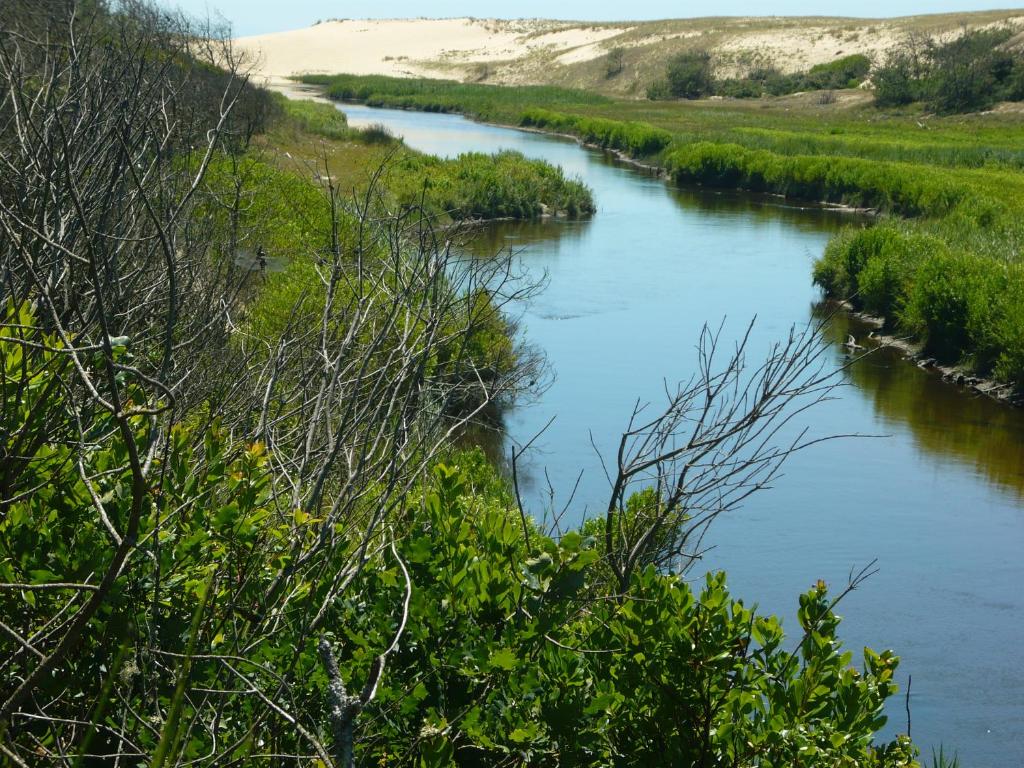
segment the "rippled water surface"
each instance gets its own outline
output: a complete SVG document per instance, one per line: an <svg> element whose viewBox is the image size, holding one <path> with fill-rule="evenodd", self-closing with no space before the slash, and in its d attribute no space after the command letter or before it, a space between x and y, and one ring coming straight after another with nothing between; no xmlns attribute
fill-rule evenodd
<svg viewBox="0 0 1024 768"><path fill-rule="evenodd" d="M895 648L903 660L897 676L903 690L911 674L912 734L929 760L932 748L958 749L964 768L1024 766L1024 667L1020 660L1024 622L1024 413L963 392L886 351L854 365L839 399L807 414L815 435L862 433L876 436L828 442L793 458L773 488L751 499L742 509L715 522L706 566L727 569L734 594L782 616L794 635L796 596L818 579L843 585L851 569L877 558L880 572L844 601L842 636L857 655L863 645ZM537 402L516 408L507 418L508 439L525 443L555 415L525 464L527 498L538 517L549 506L546 476L551 479L557 506L565 502L581 469L582 480L568 515L577 520L605 505L609 488L590 440L608 454L638 398L658 403L665 383L687 378L694 362L694 346L702 324L726 321L726 333L736 335L757 314L752 355L810 317L821 297L810 281L811 262L837 228L860 224L848 214L794 207L741 196L677 191L660 181L565 140L474 123L460 117L343 105L351 124L383 123L414 148L444 156L509 148L555 163L593 187L599 211L590 221L492 225L476 248L515 247L528 270L549 276L546 290L523 309L523 333L548 354L556 380ZM891 707L888 734L907 729L902 691ZM837 340L867 332L840 319L831 332ZM845 360L837 343L833 364Z"/></svg>

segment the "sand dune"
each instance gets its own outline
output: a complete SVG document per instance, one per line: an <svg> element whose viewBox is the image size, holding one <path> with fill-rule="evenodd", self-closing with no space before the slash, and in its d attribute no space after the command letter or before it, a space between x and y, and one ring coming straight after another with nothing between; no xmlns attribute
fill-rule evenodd
<svg viewBox="0 0 1024 768"><path fill-rule="evenodd" d="M245 53L257 76L276 80L298 74L327 73L381 74L412 77L428 76L497 83L539 83L588 88L624 95L642 95L647 84L662 76L667 59L682 50L709 50L720 76L740 75L755 65L772 65L783 71L796 71L852 53L865 53L878 61L912 34L947 38L961 34L964 29L1008 25L1024 31L1024 12L1017 10L935 15L882 20L839 18L709 18L627 23L599 23L540 20L435 19L335 20L292 31L236 39L237 48ZM624 67L610 75L604 61L613 47L623 50Z"/></svg>
<svg viewBox="0 0 1024 768"><path fill-rule="evenodd" d="M306 73L386 74L400 76L420 76L434 74L464 74L460 71L489 62L512 61L541 53L570 51L621 34L622 28L580 28L558 22L536 21L506 21L463 19L418 19L414 20L351 20L323 22L305 29L237 39L236 45L256 62L258 72L266 76L287 76Z"/></svg>

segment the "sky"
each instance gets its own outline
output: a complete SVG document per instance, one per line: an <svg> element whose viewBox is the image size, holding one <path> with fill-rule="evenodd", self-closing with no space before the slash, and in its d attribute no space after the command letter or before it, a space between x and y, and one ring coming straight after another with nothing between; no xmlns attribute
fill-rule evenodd
<svg viewBox="0 0 1024 768"><path fill-rule="evenodd" d="M688 0L639 0L629 3L595 2L591 0L520 0L500 2L493 0L432 0L428 3L418 0L274 0L160 0L161 5L178 8L196 16L218 15L230 22L236 37L305 27L323 18L401 18L432 17L526 18L530 17L606 21L696 17L712 15L815 15L873 17L888 17L932 13L960 12L1014 7L1012 2L985 2L981 0L861 0L855 3L839 3L820 0L766 0L756 3L745 0L721 0L711 3Z"/></svg>

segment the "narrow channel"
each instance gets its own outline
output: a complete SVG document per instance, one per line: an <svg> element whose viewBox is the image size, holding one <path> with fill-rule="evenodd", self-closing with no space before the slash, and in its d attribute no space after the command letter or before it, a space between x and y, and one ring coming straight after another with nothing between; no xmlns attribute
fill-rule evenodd
<svg viewBox="0 0 1024 768"><path fill-rule="evenodd" d="M1018 662L1024 627L1024 412L963 391L885 350L850 368L839 398L805 415L815 435L858 433L873 436L827 442L793 457L772 488L751 498L741 510L718 519L711 531L714 547L697 570L726 569L733 594L781 616L794 636L797 596L819 578L841 588L851 570L877 558L879 573L845 600L839 612L846 618L840 632L859 667L861 647L894 648L901 657L899 698L890 702L884 737L907 729L903 692L911 675L912 735L927 762L941 743L969 768L1024 766L1024 667ZM750 353L755 356L815 313L821 295L811 282L811 263L839 227L864 224L849 214L733 195L681 190L568 140L475 123L458 116L342 105L351 125L383 124L415 149L442 156L511 149L558 164L593 188L599 211L591 220L492 225L480 239L480 250L514 247L527 270L547 277L547 288L522 311L524 337L547 353L555 380L537 401L516 407L507 417L508 440L525 443L555 417L526 460L527 502L539 518L549 505L548 477L557 507L565 503L581 470L582 479L568 514L573 522L604 507L609 488L590 438L606 455L615 444L638 398L659 405L665 385L688 377L695 360L694 348L702 324L724 324L734 337L757 315ZM868 333L841 317L834 322L835 367L846 361L839 340Z"/></svg>

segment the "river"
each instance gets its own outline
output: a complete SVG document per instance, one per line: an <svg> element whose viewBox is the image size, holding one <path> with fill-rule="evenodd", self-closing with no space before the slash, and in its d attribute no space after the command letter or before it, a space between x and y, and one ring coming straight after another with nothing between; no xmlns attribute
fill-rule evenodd
<svg viewBox="0 0 1024 768"><path fill-rule="evenodd" d="M893 648L903 659L897 674L902 692L890 702L884 738L907 729L903 693L911 675L912 735L927 762L939 746L958 751L964 768L1024 767L1024 665L1019 662L1024 618L1024 412L963 391L885 350L853 365L838 398L805 415L814 435L860 433L874 436L826 442L793 457L773 486L714 523L705 568L726 569L733 594L781 616L794 636L797 596L820 578L843 587L851 570L877 558L879 572L843 601L840 635L858 659L861 647ZM801 207L741 195L675 190L663 181L564 139L475 123L459 116L342 106L353 126L382 123L414 148L441 156L509 148L559 165L592 187L599 210L590 220L491 225L477 248L513 247L533 275L547 274L547 288L522 309L522 333L547 354L555 380L537 401L515 407L505 420L509 441L524 443L555 417L524 462L526 501L538 518L549 505L546 477L551 479L557 508L566 501L581 470L584 474L568 514L572 522L606 505L609 488L590 438L606 455L616 442L638 397L656 404L664 398L663 384L687 378L695 361L694 347L702 324L725 322L726 334L737 335L756 314L752 356L809 319L822 298L811 282L811 263L838 228L863 224L849 213ZM832 365L844 365L840 339L868 332L840 317L830 332L837 341Z"/></svg>

